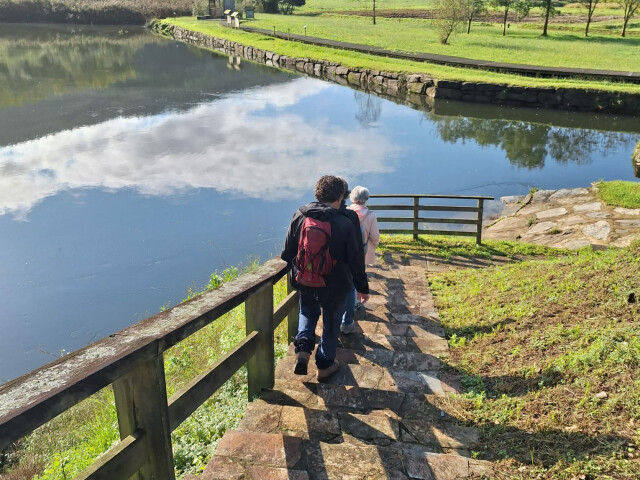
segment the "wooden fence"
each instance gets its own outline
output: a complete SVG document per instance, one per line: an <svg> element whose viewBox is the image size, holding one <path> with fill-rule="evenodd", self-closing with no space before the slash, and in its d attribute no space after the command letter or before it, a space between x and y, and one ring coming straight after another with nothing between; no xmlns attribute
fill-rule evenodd
<svg viewBox="0 0 640 480"><path fill-rule="evenodd" d="M374 201L366 205L372 210L384 211L412 212L412 216L377 217L378 223L412 223L412 229L394 228L381 228L380 233L405 234L412 234L415 240L420 234L469 236L475 236L477 244L481 244L482 236L482 227L484 200L493 200L493 197L479 196L426 195L379 194L381 195L371 195L371 199L407 199L412 200L412 205L402 204L379 204ZM458 225L475 225L475 231L420 229L420 223ZM461 214L471 213L476 218L446 217L421 217L419 213L424 211L437 212L445 212ZM475 201L475 205L432 205L419 204L422 199L440 200L471 203Z"/></svg>
<svg viewBox="0 0 640 480"><path fill-rule="evenodd" d="M277 307L273 306L273 285L287 273L287 265L279 259L273 259L261 266L257 271L230 282L217 289L151 317L8 383L0 386L0 451L73 406L109 385L113 386L121 441L75 479L151 478L174 479L174 472L171 433L237 371L246 363L248 371L248 393L250 398L264 389L272 388L274 383L274 329L287 317L289 340L297 334L298 314L298 294L289 287L289 294ZM163 352L243 303L246 311L246 337L206 372L200 375L171 397L167 399ZM417 238L417 234L473 235L481 243L483 201L492 197L464 197L425 195L374 195L373 198L413 198L413 205L370 205L371 210L413 211L412 217L379 217L378 222L412 222L413 229L382 229L381 233L408 233ZM476 224L476 232L425 230L418 228L424 223ZM419 211L474 212L477 219L445 218L424 218L419 216ZM420 199L477 200L477 206L420 205Z"/></svg>
<svg viewBox="0 0 640 480"><path fill-rule="evenodd" d="M108 385L113 385L121 441L75 479L174 479L174 472L171 433L246 362L248 370L248 389L250 398L264 388L272 388L274 383L274 330L287 316L289 339L296 335L298 319L298 294L290 288L287 298L274 309L273 302L273 285L288 272L286 264L277 258L266 263L255 272L223 285L218 289L167 310L19 378L0 386L0 451L61 413ZM163 352L217 319L245 302L246 320L246 337L210 369L193 380L169 399L166 392Z"/></svg>

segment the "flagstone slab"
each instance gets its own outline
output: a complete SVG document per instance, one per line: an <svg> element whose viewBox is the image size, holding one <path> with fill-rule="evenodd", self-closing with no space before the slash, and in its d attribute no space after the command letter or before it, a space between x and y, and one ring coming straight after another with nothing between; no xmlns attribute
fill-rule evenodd
<svg viewBox="0 0 640 480"><path fill-rule="evenodd" d="M310 410L297 407L285 406L282 410L279 427L282 430L286 431L286 434L296 434L308 439L328 441L338 437L342 432L339 420L337 414L319 410Z"/></svg>
<svg viewBox="0 0 640 480"><path fill-rule="evenodd" d="M594 238L603 241L608 239L611 229L611 227L607 221L602 220L593 224L585 226L582 230L582 233L586 236Z"/></svg>
<svg viewBox="0 0 640 480"><path fill-rule="evenodd" d="M302 438L275 434L253 432L227 431L220 441L214 455L235 458L241 458L248 464L285 468L293 468L300 460L302 456Z"/></svg>
<svg viewBox="0 0 640 480"><path fill-rule="evenodd" d="M195 478L203 480L245 480L245 470L241 463L238 460L234 461L233 459L223 456L214 455L201 475Z"/></svg>
<svg viewBox="0 0 640 480"><path fill-rule="evenodd" d="M265 433L270 433L278 429L283 408L281 405L269 404L262 402L250 402L247 406L244 416L237 429L240 431L253 431Z"/></svg>
<svg viewBox="0 0 640 480"><path fill-rule="evenodd" d="M400 441L400 424L398 420L383 416L376 416L348 413L344 413L340 415L340 422L343 428L346 432L359 439L369 441L376 439L386 439L396 441Z"/></svg>
<svg viewBox="0 0 640 480"><path fill-rule="evenodd" d="M546 232L557 226L557 222L542 222L535 224L528 230L527 230L523 236L528 236L535 235Z"/></svg>
<svg viewBox="0 0 640 480"><path fill-rule="evenodd" d="M630 234L620 238L617 240L611 243L612 246L618 247L620 248L627 247L635 240L639 238L640 238L640 234L636 233L632 234Z"/></svg>
<svg viewBox="0 0 640 480"><path fill-rule="evenodd" d="M614 212L615 212L622 215L633 216L640 216L640 209L630 209L621 207L618 207L614 208Z"/></svg>
<svg viewBox="0 0 640 480"><path fill-rule="evenodd" d="M591 212L600 211L602 207L602 203L600 202L592 202L590 203L585 203L576 205L573 207L573 211L576 212Z"/></svg>
<svg viewBox="0 0 640 480"><path fill-rule="evenodd" d="M408 476L413 479L424 480L437 480L465 478L469 476L469 467L468 458L455 455L441 455L421 450L416 450L406 449L404 452L404 461Z"/></svg>
<svg viewBox="0 0 640 480"><path fill-rule="evenodd" d="M309 475L306 471L285 469L283 468L276 468L249 466L246 470L246 480L309 480Z"/></svg>
<svg viewBox="0 0 640 480"><path fill-rule="evenodd" d="M536 218L539 219L544 219L561 216L561 215L565 215L567 213L567 209L563 207L556 207L558 208L554 208L540 211L536 213Z"/></svg>

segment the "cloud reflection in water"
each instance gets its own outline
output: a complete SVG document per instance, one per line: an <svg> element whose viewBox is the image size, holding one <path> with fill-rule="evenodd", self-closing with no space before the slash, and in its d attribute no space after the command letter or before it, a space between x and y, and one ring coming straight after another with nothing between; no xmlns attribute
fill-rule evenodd
<svg viewBox="0 0 640 480"><path fill-rule="evenodd" d="M0 215L11 213L22 219L39 201L63 191L85 188L121 189L130 187L146 195L166 195L192 188L211 188L252 197L271 199L294 198L309 190L320 175L331 173L346 176L357 172L384 173L392 170L387 159L396 148L380 132L346 128L330 124L327 119L311 122L297 114L282 112L273 117L268 108L282 110L309 96L317 95L331 86L323 82L306 79L297 79L287 84L267 87L233 95L211 103L199 105L187 112L167 112L151 117L116 118L100 124L68 130L0 149Z"/></svg>

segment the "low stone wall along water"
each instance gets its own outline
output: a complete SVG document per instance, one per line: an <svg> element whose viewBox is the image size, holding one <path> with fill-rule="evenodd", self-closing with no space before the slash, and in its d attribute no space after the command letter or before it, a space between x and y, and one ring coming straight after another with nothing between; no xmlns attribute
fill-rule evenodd
<svg viewBox="0 0 640 480"><path fill-rule="evenodd" d="M542 88L510 86L505 84L497 84L442 80L437 79L425 74L403 74L360 68L346 67L330 61L282 56L274 52L260 49L171 25L164 25L159 22L152 22L151 28L158 33L172 37L176 40L225 53L268 65L297 72L403 100L412 105L420 107L429 106L433 98L455 100L478 103L538 108L582 111L631 115L640 114L640 95L629 93L570 88Z"/></svg>

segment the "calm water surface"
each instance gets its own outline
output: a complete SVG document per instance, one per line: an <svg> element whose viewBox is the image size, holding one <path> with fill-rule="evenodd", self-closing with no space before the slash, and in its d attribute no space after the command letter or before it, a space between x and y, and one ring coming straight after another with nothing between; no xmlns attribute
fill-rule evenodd
<svg viewBox="0 0 640 480"><path fill-rule="evenodd" d="M264 260L278 253L292 211L312 198L313 182L324 173L338 174L377 193L432 193L500 196L525 193L533 186L544 189L585 186L596 179L634 179L630 155L640 136L640 119L437 102L429 111L420 111L343 87L236 60L162 39L137 29L0 26L0 353L0 382L14 378L59 356L134 323L185 297L189 286L202 287L212 272L257 256ZM498 211L498 201L487 210Z"/></svg>

